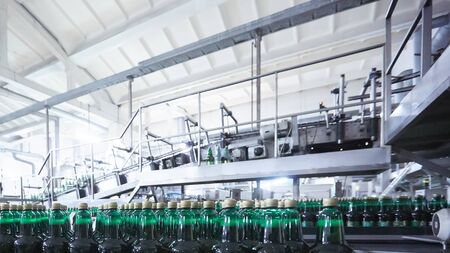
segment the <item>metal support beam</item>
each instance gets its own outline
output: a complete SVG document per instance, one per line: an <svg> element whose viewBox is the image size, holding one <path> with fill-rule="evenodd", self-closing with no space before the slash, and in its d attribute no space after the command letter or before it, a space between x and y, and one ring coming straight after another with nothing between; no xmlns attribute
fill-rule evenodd
<svg viewBox="0 0 450 253"><path fill-rule="evenodd" d="M298 201L300 198L300 178L298 177L293 177L293 199Z"/></svg>
<svg viewBox="0 0 450 253"><path fill-rule="evenodd" d="M127 81L129 76L135 78L208 54L254 39L256 36L256 31L260 31L261 36L302 24L327 16L377 1L378 0L335 0L327 1L321 0L319 1L309 1L245 24L173 50L139 63L139 65L111 76L101 79L79 87L57 95L35 104L4 116L0 117L0 124L29 114L43 109L47 106L51 107L56 105L114 85Z"/></svg>
<svg viewBox="0 0 450 253"><path fill-rule="evenodd" d="M427 1L422 10L422 24L421 31L422 35L421 52L421 76L423 77L427 72L430 68L432 63L432 50L431 52L432 46L432 0Z"/></svg>
<svg viewBox="0 0 450 253"><path fill-rule="evenodd" d="M257 35L255 39L256 59L256 76L260 76L261 74L261 42L262 38L259 32ZM261 118L261 78L257 78L256 81L256 120L259 121ZM258 121L257 126L257 129L260 129L260 123Z"/></svg>
<svg viewBox="0 0 450 253"><path fill-rule="evenodd" d="M198 93L198 135L197 152L197 165L200 166L201 164L201 138L202 124L201 119L202 121L201 102L201 93Z"/></svg>
<svg viewBox="0 0 450 253"><path fill-rule="evenodd" d="M398 148L394 148L394 152L408 160L413 161L421 165L426 169L435 173L442 176L449 177L450 179L450 168L443 167L435 163L428 160L428 159L424 158L421 156L413 153L404 149Z"/></svg>
<svg viewBox="0 0 450 253"><path fill-rule="evenodd" d="M47 168L48 170L47 177L50 182L50 188L49 201L49 205L51 206L53 199L54 190L53 173L53 168L51 164L51 160L55 158L54 157L50 157L50 160L46 161L47 163ZM50 127L49 108L47 107L45 108L46 116L46 153L49 154L50 152L51 147L50 146Z"/></svg>
<svg viewBox="0 0 450 253"><path fill-rule="evenodd" d="M132 107L132 87L134 79L131 76L128 81L128 89L129 101L128 106L129 118L130 120L133 116ZM133 146L133 126L132 128L133 123L131 123L131 127L129 128L130 134L129 132L130 138L130 148L134 147Z"/></svg>
<svg viewBox="0 0 450 253"><path fill-rule="evenodd" d="M7 67L8 65L8 31L7 27L8 17L8 0L0 0L0 65Z"/></svg>

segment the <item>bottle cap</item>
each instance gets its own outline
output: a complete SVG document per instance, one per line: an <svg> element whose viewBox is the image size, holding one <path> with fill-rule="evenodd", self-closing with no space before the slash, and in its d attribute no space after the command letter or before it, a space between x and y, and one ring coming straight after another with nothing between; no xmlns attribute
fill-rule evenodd
<svg viewBox="0 0 450 253"><path fill-rule="evenodd" d="M297 202L296 200L288 199L284 201L284 205L286 208L290 208L297 207Z"/></svg>
<svg viewBox="0 0 450 253"><path fill-rule="evenodd" d="M157 209L164 209L165 207L165 203L163 202L158 202L157 205Z"/></svg>
<svg viewBox="0 0 450 253"><path fill-rule="evenodd" d="M143 209L151 209L152 207L152 202L151 202L147 200L145 201L141 204Z"/></svg>
<svg viewBox="0 0 450 253"><path fill-rule="evenodd" d="M262 209L266 208L265 203L265 201L260 201L260 208Z"/></svg>
<svg viewBox="0 0 450 253"><path fill-rule="evenodd" d="M16 211L18 207L17 206L16 204L11 204L10 207L11 212L12 211Z"/></svg>
<svg viewBox="0 0 450 253"><path fill-rule="evenodd" d="M199 203L196 201L191 201L191 207L189 208L193 209L197 209L200 208Z"/></svg>
<svg viewBox="0 0 450 253"><path fill-rule="evenodd" d="M335 198L324 198L323 201L323 205L324 207L328 207L337 206L337 199Z"/></svg>
<svg viewBox="0 0 450 253"><path fill-rule="evenodd" d="M129 203L128 206L129 204L129 209L134 209L134 204L136 203Z"/></svg>
<svg viewBox="0 0 450 253"><path fill-rule="evenodd" d="M203 208L207 209L208 208L214 208L215 206L215 205L214 201L204 201L203 204Z"/></svg>
<svg viewBox="0 0 450 253"><path fill-rule="evenodd" d="M234 208L236 205L236 200L232 199L227 199L223 201L222 204L222 208Z"/></svg>
<svg viewBox="0 0 450 253"><path fill-rule="evenodd" d="M192 202L188 200L182 200L179 205L179 208L191 208L191 206Z"/></svg>
<svg viewBox="0 0 450 253"><path fill-rule="evenodd" d="M264 201L264 204L266 208L272 208L276 207L274 208L278 207L278 200L276 199L268 199Z"/></svg>
<svg viewBox="0 0 450 253"><path fill-rule="evenodd" d="M255 203L251 200L243 200L240 205L240 208L253 208L254 204Z"/></svg>
<svg viewBox="0 0 450 253"><path fill-rule="evenodd" d="M157 209L157 203L152 203L151 205L151 209Z"/></svg>
<svg viewBox="0 0 450 253"><path fill-rule="evenodd" d="M32 210L32 204L26 203L28 204L24 204L23 206L23 210Z"/></svg>
<svg viewBox="0 0 450 253"><path fill-rule="evenodd" d="M87 210L88 208L88 204L86 203L79 203L78 209L81 210Z"/></svg>
<svg viewBox="0 0 450 253"><path fill-rule="evenodd" d="M108 206L108 209L117 209L118 206L117 202L110 202Z"/></svg>
<svg viewBox="0 0 450 253"><path fill-rule="evenodd" d="M134 207L132 207L136 210L142 209L142 202L136 202L135 204L134 202Z"/></svg>
<svg viewBox="0 0 450 253"><path fill-rule="evenodd" d="M61 210L61 204L57 202L53 202L55 203L52 203L52 210Z"/></svg>
<svg viewBox="0 0 450 253"><path fill-rule="evenodd" d="M1 210L9 210L10 207L9 204L5 203L2 203L0 207Z"/></svg>
<svg viewBox="0 0 450 253"><path fill-rule="evenodd" d="M284 205L284 201L278 201L278 208L282 209L282 208L286 207Z"/></svg>
<svg viewBox="0 0 450 253"><path fill-rule="evenodd" d="M169 201L171 202L168 202L168 207L169 209L173 209L177 208L177 202L173 201Z"/></svg>
<svg viewBox="0 0 450 253"><path fill-rule="evenodd" d="M255 208L261 208L261 204L260 201L256 200L255 203Z"/></svg>

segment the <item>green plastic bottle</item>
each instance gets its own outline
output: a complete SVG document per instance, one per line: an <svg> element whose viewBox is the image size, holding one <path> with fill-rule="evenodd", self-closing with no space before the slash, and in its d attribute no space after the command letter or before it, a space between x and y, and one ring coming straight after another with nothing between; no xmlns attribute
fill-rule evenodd
<svg viewBox="0 0 450 253"><path fill-rule="evenodd" d="M263 217L263 241L253 248L253 251L260 253L290 253L290 248L284 243L283 230L283 221L281 216L281 212L278 208L278 200L274 199L265 200L265 209L266 207Z"/></svg>
<svg viewBox="0 0 450 253"><path fill-rule="evenodd" d="M424 209L424 197L422 196L418 196L413 200L414 209L411 214L411 226L414 227L423 227L428 225L428 217L427 213Z"/></svg>
<svg viewBox="0 0 450 253"><path fill-rule="evenodd" d="M191 201L191 211L194 215L195 222L194 229L194 237L197 241L199 237L199 227L201 208L200 203L196 201Z"/></svg>
<svg viewBox="0 0 450 253"><path fill-rule="evenodd" d="M64 236L63 231L63 227L66 222L66 218L64 213L61 209L61 203L52 203L52 209L49 216L49 233L47 239L43 243L43 253L69 253L69 247L68 242Z"/></svg>
<svg viewBox="0 0 450 253"><path fill-rule="evenodd" d="M133 246L136 244L140 237L139 233L140 229L139 230L141 220L142 206L142 202L137 202L133 204L133 209L131 213L129 221L129 225L130 231L129 231L127 240L125 240L129 245Z"/></svg>
<svg viewBox="0 0 450 253"><path fill-rule="evenodd" d="M133 248L133 253L156 253L160 251L163 246L155 239L155 228L157 224L157 220L155 215L152 209L152 203L148 201L145 201L142 206L143 206L142 212L141 212L139 220L139 227L138 225L139 233L139 239Z"/></svg>
<svg viewBox="0 0 450 253"><path fill-rule="evenodd" d="M14 244L15 238L14 223L15 221L12 213L9 211L10 207L8 204L1 204L0 209L0 252L3 253L13 253L14 251Z"/></svg>
<svg viewBox="0 0 450 253"><path fill-rule="evenodd" d="M352 198L349 202L348 210L346 214L345 213L346 219L346 226L349 227L361 227L362 217L358 207L358 201L356 198Z"/></svg>
<svg viewBox="0 0 450 253"><path fill-rule="evenodd" d="M203 209L200 214L199 227L199 242L202 248L202 252L207 253L212 252L212 248L217 242L218 227L217 223L218 219L218 215L215 209L215 205L214 201L203 201Z"/></svg>
<svg viewBox="0 0 450 253"><path fill-rule="evenodd" d="M159 202L156 206L155 216L156 218L156 224L155 237L158 241L162 240L164 233L164 224L165 212L166 204L163 202Z"/></svg>
<svg viewBox="0 0 450 253"><path fill-rule="evenodd" d="M42 253L42 241L36 236L34 230L33 232L35 221L35 216L32 210L32 204L25 204L21 215L20 224L20 236L14 243L14 253Z"/></svg>
<svg viewBox="0 0 450 253"><path fill-rule="evenodd" d="M106 218L104 210L104 205L100 205L96 213L95 228L93 238L98 244L102 243L104 239L105 225L105 220Z"/></svg>
<svg viewBox="0 0 450 253"><path fill-rule="evenodd" d="M297 208L297 201L293 200L285 200L284 205L285 209L282 212L283 231L284 231L285 244L290 248L291 252L305 253L309 252L309 247L303 239L301 223L301 216Z"/></svg>
<svg viewBox="0 0 450 253"><path fill-rule="evenodd" d="M391 198L387 196L382 196L379 200L379 210L377 214L377 226L380 227L392 227L393 223L393 215L390 207L392 202Z"/></svg>
<svg viewBox="0 0 450 253"><path fill-rule="evenodd" d="M240 231L242 242L244 248L246 252L251 252L253 247L255 247L258 243L258 235L257 230L258 214L254 211L253 206L254 206L254 202L250 200L241 201L240 208L238 214L240 221Z"/></svg>
<svg viewBox="0 0 450 253"><path fill-rule="evenodd" d="M122 220L120 212L117 210L118 206L116 202L112 202L108 205L108 209L106 213L105 226L105 233L104 240L99 246L99 253L129 253L132 251L127 244L121 239L120 234L120 228L122 224Z"/></svg>
<svg viewBox="0 0 450 253"><path fill-rule="evenodd" d="M303 207L301 208L303 211L301 214L302 227L306 228L307 227L314 227L317 220L316 211L315 213L314 206L312 200L304 200L303 202L302 200Z"/></svg>
<svg viewBox="0 0 450 253"><path fill-rule="evenodd" d="M328 198L323 200L323 209L318 216L317 227L316 242L311 248L310 253L333 253L337 252L342 253L348 253L353 251L347 244L344 238L344 229L342 216L341 212L337 209L337 202L336 198Z"/></svg>
<svg viewBox="0 0 450 253"><path fill-rule="evenodd" d="M178 213L177 226L177 239L171 243L169 247L172 252L181 253L201 253L201 246L199 242L194 238L194 229L196 225L196 215L191 209L191 201L185 200L181 201Z"/></svg>
<svg viewBox="0 0 450 253"><path fill-rule="evenodd" d="M93 234L92 229L92 219L90 211L89 212L87 203L80 203L75 218L75 227L74 240L70 242L69 247L69 253L97 253L98 249L98 245L92 238L91 240Z"/></svg>
<svg viewBox="0 0 450 253"><path fill-rule="evenodd" d="M12 230L13 228L12 235L15 237L19 236L20 232L20 219L21 215L22 207L21 205L17 205L14 204L10 205L10 211L13 219L13 223ZM19 209L20 207L20 211Z"/></svg>
<svg viewBox="0 0 450 253"><path fill-rule="evenodd" d="M395 205L396 203L396 209L394 213L393 227L406 227L410 226L411 222L411 218L410 201L408 197L406 196L401 196L396 200Z"/></svg>
<svg viewBox="0 0 450 253"><path fill-rule="evenodd" d="M362 227L374 227L375 225L376 220L376 216L374 212L373 211L373 203L372 205L373 200L371 198L367 197L365 197L363 203L363 211L361 215L362 217L362 224L361 222Z"/></svg>
<svg viewBox="0 0 450 253"><path fill-rule="evenodd" d="M168 249L172 242L176 240L177 236L178 215L177 212L177 202L172 201L167 203L167 209L165 212L163 224L164 224L164 233L160 240L160 243L167 249Z"/></svg>
<svg viewBox="0 0 450 253"><path fill-rule="evenodd" d="M222 202L222 210L219 215L219 219L220 233L221 237L219 242L213 246L213 253L245 253L240 242L239 229L239 219L238 212L235 207L236 207L236 200L232 199L228 199Z"/></svg>

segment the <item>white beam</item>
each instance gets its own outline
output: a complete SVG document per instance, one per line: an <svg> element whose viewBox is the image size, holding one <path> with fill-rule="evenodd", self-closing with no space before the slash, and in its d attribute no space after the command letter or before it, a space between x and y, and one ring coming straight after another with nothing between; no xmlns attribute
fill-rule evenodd
<svg viewBox="0 0 450 253"><path fill-rule="evenodd" d="M57 92L29 79L23 77L11 70L7 68L0 66L0 82L5 82L12 87L18 88L22 90L30 89L34 90L34 96L40 99L44 99L50 96L57 95ZM98 120L101 125L106 125L110 122L117 122L118 116L118 106L111 106L107 102L90 108L91 115L96 116L92 119ZM57 107L65 111L71 111L85 114L89 108L86 104L73 100L72 100L65 103Z"/></svg>
<svg viewBox="0 0 450 253"><path fill-rule="evenodd" d="M76 87L75 83L85 84L92 81L96 80L90 76L77 65L70 60L65 49L55 36L22 4L14 0L1 0L4 1L10 1L11 5L15 10L26 22L30 26L37 31L40 36L42 41L50 51L58 60L62 62L65 68L67 77L67 89L71 89ZM101 103L98 93L89 94L97 103ZM110 103L113 101L107 101Z"/></svg>
<svg viewBox="0 0 450 253"><path fill-rule="evenodd" d="M146 34L150 34L154 31L158 31L179 21L180 20L187 19L197 13L212 7L217 6L227 0L168 0L167 3L159 5L135 17L131 17L128 22L124 24L111 29L102 34L87 41L78 47L72 52L69 53L69 58L75 63L82 66L101 53L112 48L116 48L128 41L139 38ZM59 62L52 61L51 63L35 66L31 69L22 72L24 76L37 75L40 73L46 73L57 65Z"/></svg>
<svg viewBox="0 0 450 253"><path fill-rule="evenodd" d="M7 37L8 31L7 27L8 13L8 5L7 0L0 0L0 65L3 66L7 67L8 66L8 62Z"/></svg>

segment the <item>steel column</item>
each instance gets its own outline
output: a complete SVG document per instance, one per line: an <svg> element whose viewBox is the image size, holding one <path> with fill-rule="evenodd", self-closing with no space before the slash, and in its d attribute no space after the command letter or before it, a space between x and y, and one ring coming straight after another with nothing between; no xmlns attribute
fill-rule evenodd
<svg viewBox="0 0 450 253"><path fill-rule="evenodd" d="M432 1L428 0L423 9L422 10L422 32L421 55L421 76L423 77L431 67L432 61L431 49L432 47Z"/></svg>
<svg viewBox="0 0 450 253"><path fill-rule="evenodd" d="M91 165L91 189L92 199L95 199L94 192L95 186L94 188L95 183L94 172L94 148L92 143L90 146Z"/></svg>
<svg viewBox="0 0 450 253"><path fill-rule="evenodd" d="M47 153L51 155L50 156L50 158L47 162L47 170L48 168L47 176L50 181L50 194L49 199L48 201L50 206L51 206L53 199L54 194L53 169L52 163L55 158L54 153L50 154L50 121L49 112L49 108L47 107L45 108L46 120L46 145Z"/></svg>
<svg viewBox="0 0 450 253"><path fill-rule="evenodd" d="M142 154L143 148L142 150L143 138L142 140L143 134L143 125L142 127L143 122L142 111L142 107L141 107L137 110L139 110L139 145L139 169L142 173L142 162L143 164Z"/></svg>
<svg viewBox="0 0 450 253"><path fill-rule="evenodd" d="M132 90L133 78L129 77L128 87L129 103L129 109L128 107L129 115L129 119L131 119L133 118L132 105ZM133 147L133 123L131 120L130 131L130 147Z"/></svg>
<svg viewBox="0 0 450 253"><path fill-rule="evenodd" d="M278 143L278 73L275 73L275 113L274 138L274 156L275 158L278 157L279 148Z"/></svg>
<svg viewBox="0 0 450 253"><path fill-rule="evenodd" d="M256 74L257 76L261 75L261 42L262 38L260 34L258 33L255 39L256 57ZM257 78L256 81L256 119L259 120L261 119L261 78ZM257 123L257 129L260 129L260 123Z"/></svg>
<svg viewBox="0 0 450 253"><path fill-rule="evenodd" d="M298 201L300 198L300 178L298 177L293 177L293 199Z"/></svg>
<svg viewBox="0 0 450 253"><path fill-rule="evenodd" d="M339 90L339 105L343 106L345 103L345 75L343 74L342 73L340 77ZM341 107L341 108L339 113L342 115L344 114L344 107Z"/></svg>
<svg viewBox="0 0 450 253"><path fill-rule="evenodd" d="M200 166L201 164L201 130L202 126L201 119L201 93L198 93L198 144L197 165Z"/></svg>
<svg viewBox="0 0 450 253"><path fill-rule="evenodd" d="M384 117L383 126L384 124L383 131L383 142L387 141L386 140L386 132L388 121L390 117L392 109L392 102L391 104L392 96L392 92L391 73L387 73L387 69L391 62L392 56L392 33L391 29L392 29L391 17L388 17L385 22L385 42L383 58L384 58L383 65L383 89L384 93L383 96L384 104L383 119ZM392 1L395 2L397 1ZM381 143L384 144L386 143Z"/></svg>

